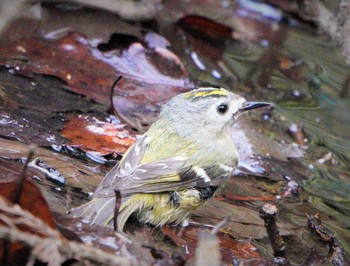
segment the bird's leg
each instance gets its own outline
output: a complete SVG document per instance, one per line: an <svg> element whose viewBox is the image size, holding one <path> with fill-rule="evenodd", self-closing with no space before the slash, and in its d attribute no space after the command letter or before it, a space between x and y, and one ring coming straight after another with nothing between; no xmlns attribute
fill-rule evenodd
<svg viewBox="0 0 350 266"><path fill-rule="evenodd" d="M206 224L198 222L192 221L194 220L190 220L188 221L189 225L192 225L200 227L205 227L211 229L215 227L214 225Z"/></svg>
<svg viewBox="0 0 350 266"><path fill-rule="evenodd" d="M183 220L180 225L178 232L178 236L180 236L180 238L183 234L185 230L185 228L189 226L189 219L187 218Z"/></svg>

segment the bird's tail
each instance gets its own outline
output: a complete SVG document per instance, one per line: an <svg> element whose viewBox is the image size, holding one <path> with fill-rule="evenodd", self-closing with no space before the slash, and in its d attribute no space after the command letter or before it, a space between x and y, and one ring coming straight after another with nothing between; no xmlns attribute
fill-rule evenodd
<svg viewBox="0 0 350 266"><path fill-rule="evenodd" d="M116 200L115 197L109 197L107 198L94 198L89 202L85 204L75 208L71 209L71 215L74 217L80 217L88 221L89 221L90 225L96 225L104 227L106 226L113 227L113 223L115 208L115 204ZM117 227L118 231L123 231L124 226L128 219L140 206L139 202L132 200L132 196L128 196L124 198L123 197L121 207L118 214L117 221Z"/></svg>
<svg viewBox="0 0 350 266"><path fill-rule="evenodd" d="M78 207L71 209L71 215L74 217L80 217L88 221L91 225L106 226L111 226L113 225L112 221L114 216L115 202L116 202L115 197L110 197L106 198L94 198L89 202Z"/></svg>

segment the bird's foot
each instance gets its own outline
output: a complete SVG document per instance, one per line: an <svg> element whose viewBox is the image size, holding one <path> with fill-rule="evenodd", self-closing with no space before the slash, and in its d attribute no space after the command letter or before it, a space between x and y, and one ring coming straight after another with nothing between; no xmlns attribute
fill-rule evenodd
<svg viewBox="0 0 350 266"><path fill-rule="evenodd" d="M206 224L198 222L191 220L188 221L189 225L191 225L200 227L204 227L209 229L213 229L215 227L214 225Z"/></svg>

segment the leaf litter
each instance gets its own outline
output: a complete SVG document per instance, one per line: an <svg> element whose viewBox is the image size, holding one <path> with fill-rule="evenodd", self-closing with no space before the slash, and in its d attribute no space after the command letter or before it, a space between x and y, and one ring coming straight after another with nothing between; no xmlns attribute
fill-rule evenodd
<svg viewBox="0 0 350 266"><path fill-rule="evenodd" d="M309 106L317 102L310 87L324 82L328 87L328 93L335 93L329 80L313 69L312 56L300 61L300 56L290 44L296 43L298 34L307 39L298 29L288 28L281 21L283 13L275 9L273 18L250 9L239 1L233 6L224 7L210 1L186 4L182 1L168 1L156 15L160 33L144 33L151 30L141 23L131 23L118 19L115 28L109 25L106 31L96 30L106 24L102 15L90 16L96 10L82 7L65 10L64 5L39 5L35 7L51 14L43 23L33 20L15 20L0 40L1 65L5 68L1 73L2 88L1 101L2 121L16 123L35 130L20 133L19 127L3 127L1 136L15 141L1 139L0 154L6 165L19 164L27 155L27 145L18 142L33 142L43 146L73 144L89 152L123 154L135 135L121 124L107 121L111 97L115 113L134 130L143 133L156 118L162 104L178 93L186 91L197 85L216 84L231 88L250 99L267 99L281 103L275 113L252 114L237 125L237 142L241 142L241 165L223 191L223 197L212 200L204 207L195 212L194 221L215 224L228 215L233 219L218 235L225 245L221 247L223 262L271 263L273 255L268 243L263 222L259 217L258 211L265 200L253 200L267 198L276 201L279 211L278 226L286 242L290 261L306 262L312 259L306 255L315 243L307 238L305 210L312 214L320 212L325 225L339 231L337 222L328 214L334 205L344 209L332 196L321 209L311 205L309 193L313 193L318 201L324 197L319 191L325 185L318 179L307 182L313 174L313 155L320 157L318 151L311 155L309 146L314 147L315 133L301 121L294 121L303 129L289 135L291 122L295 119L282 106L292 106L299 101ZM41 169L29 169L46 199L60 230L72 238L77 237L100 248L132 259L152 263L156 258L150 254L162 254L164 261L170 261L170 257L162 253L163 247L170 254L180 251L180 256L186 259L186 248L191 250L192 257L200 234L197 227L189 227L179 237L171 227L163 227L158 235L146 225L140 225L130 235L133 244L111 232L104 232L99 228L91 228L82 221L73 221L64 214L71 207L87 200L109 167L95 162L80 160L37 147L35 157L43 163ZM107 137L96 146L96 134L86 139L81 126L86 129L86 121L95 117L95 121L91 125ZM38 82L42 84L56 84L55 92L49 93L50 85L41 90L33 85L17 87L17 93L7 89L21 82ZM64 176L65 183L59 184L46 176L50 168ZM330 254L322 251L323 243L318 243L315 257L328 258ZM110 147L109 131L112 127L111 135L119 137L117 149ZM29 101L40 95L53 97L52 102ZM293 194L290 185L292 181L304 188ZM125 77L111 90L112 84L120 74ZM70 129L69 142L64 137L63 126ZM345 246L348 231L340 238L340 245ZM211 7L203 18L201 11L208 3ZM32 123L20 124L21 117L32 119ZM25 87L41 93L25 94ZM144 242L152 246L151 250L137 244ZM327 57L327 63L333 70L333 61ZM111 13L99 10L96 14L107 14L111 18ZM262 67L251 67L259 59ZM21 170L12 167L12 172L19 174ZM47 131L56 138L48 140ZM298 255L299 248L303 248L303 256ZM221 45L212 45L214 39ZM42 122L48 119L54 119L46 124ZM74 92L63 96L67 90ZM285 85L286 80L290 83L290 88ZM193 258L186 262L194 264ZM163 237L170 235L171 241ZM236 56L237 51L244 56ZM335 75L336 82L341 78Z"/></svg>

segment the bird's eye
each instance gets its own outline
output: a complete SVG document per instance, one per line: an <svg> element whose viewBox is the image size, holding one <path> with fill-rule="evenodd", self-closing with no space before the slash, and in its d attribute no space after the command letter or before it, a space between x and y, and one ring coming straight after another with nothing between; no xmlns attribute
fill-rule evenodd
<svg viewBox="0 0 350 266"><path fill-rule="evenodd" d="M222 104L221 104L217 107L217 111L222 114L225 114L226 113L228 109L228 105L224 103Z"/></svg>

